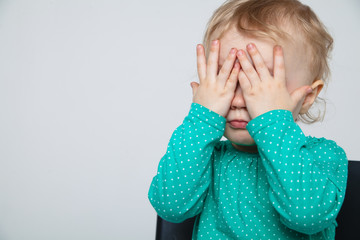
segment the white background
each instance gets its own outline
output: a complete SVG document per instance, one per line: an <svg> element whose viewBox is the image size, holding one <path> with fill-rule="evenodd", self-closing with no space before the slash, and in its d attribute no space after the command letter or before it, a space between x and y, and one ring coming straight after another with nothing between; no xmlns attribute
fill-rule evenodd
<svg viewBox="0 0 360 240"><path fill-rule="evenodd" d="M190 82L197 80L195 45L201 43L207 22L213 12L223 1L215 0L179 1L157 0L152 1L68 0L0 0L0 239L4 240L147 239L155 239L156 214L146 197L150 184L173 131L183 120L189 110L192 96ZM335 47L331 64L333 76L326 93L320 94L328 100L327 116L322 123L309 126L301 126L305 134L335 140L346 152L349 159L360 160L359 139L359 109L360 3L356 0L339 1L331 0L306 1L329 28L335 40Z"/></svg>

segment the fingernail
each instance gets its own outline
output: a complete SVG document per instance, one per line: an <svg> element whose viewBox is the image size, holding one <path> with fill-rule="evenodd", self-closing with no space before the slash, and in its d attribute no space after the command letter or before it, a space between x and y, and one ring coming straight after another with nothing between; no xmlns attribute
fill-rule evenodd
<svg viewBox="0 0 360 240"><path fill-rule="evenodd" d="M236 49L234 48L233 47L230 51L231 54L235 54L236 53Z"/></svg>
<svg viewBox="0 0 360 240"><path fill-rule="evenodd" d="M282 49L281 46L277 45L276 47L275 45L275 51L278 53L280 53Z"/></svg>
<svg viewBox="0 0 360 240"><path fill-rule="evenodd" d="M239 50L237 53L238 56L242 56L244 54L242 50Z"/></svg>
<svg viewBox="0 0 360 240"><path fill-rule="evenodd" d="M247 45L248 49L252 49L250 50L254 49L254 45L251 43Z"/></svg>
<svg viewBox="0 0 360 240"><path fill-rule="evenodd" d="M310 93L314 90L312 88L308 88L306 92L309 93Z"/></svg>
<svg viewBox="0 0 360 240"><path fill-rule="evenodd" d="M218 41L219 40L213 40L212 45L217 45Z"/></svg>

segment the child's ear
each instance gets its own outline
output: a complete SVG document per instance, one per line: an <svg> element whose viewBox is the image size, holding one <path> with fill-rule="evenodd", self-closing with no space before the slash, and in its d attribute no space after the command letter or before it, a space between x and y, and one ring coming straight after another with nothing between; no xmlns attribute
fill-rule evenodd
<svg viewBox="0 0 360 240"><path fill-rule="evenodd" d="M304 101L300 111L299 113L301 114L305 114L310 108L314 102L321 91L324 85L324 81L320 79L316 80L314 80L311 86L313 90L311 93L307 94Z"/></svg>

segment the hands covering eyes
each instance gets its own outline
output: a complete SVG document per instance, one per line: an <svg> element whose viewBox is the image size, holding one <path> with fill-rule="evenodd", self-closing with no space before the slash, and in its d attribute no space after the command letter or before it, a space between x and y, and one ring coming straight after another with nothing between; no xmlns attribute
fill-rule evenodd
<svg viewBox="0 0 360 240"><path fill-rule="evenodd" d="M285 68L283 52L281 46L275 46L273 50L274 72L272 76L255 44L251 43L247 45L247 50L252 60L253 64L249 61L244 50L231 49L219 72L218 69L218 62L220 46L219 41L212 41L207 65L203 47L200 43L197 47L197 67L200 84L194 82L190 83L193 89L193 102L198 103L223 116L226 117L231 105L232 99L234 98L237 81L240 84L249 115L252 119L266 112L277 109L284 109L293 112L297 109L307 94L312 91L311 87L307 85L297 89L290 94L286 87Z"/></svg>

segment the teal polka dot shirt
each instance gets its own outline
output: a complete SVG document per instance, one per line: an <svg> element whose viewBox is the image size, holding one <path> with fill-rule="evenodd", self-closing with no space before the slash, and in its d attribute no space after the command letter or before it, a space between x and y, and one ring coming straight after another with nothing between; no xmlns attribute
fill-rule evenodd
<svg viewBox="0 0 360 240"><path fill-rule="evenodd" d="M344 200L347 180L347 158L343 149L331 140L306 136L294 120L291 111L279 109L267 112L251 120L246 127L258 148L259 153L249 153L236 150L229 141L221 141L225 128L226 118L196 103L192 103L189 113L179 127L173 132L165 154L160 161L156 175L152 180L148 195L149 200L159 216L168 221L178 223L197 215L193 232L193 239L245 239L277 239L281 240L288 239L335 239L336 218Z"/></svg>

